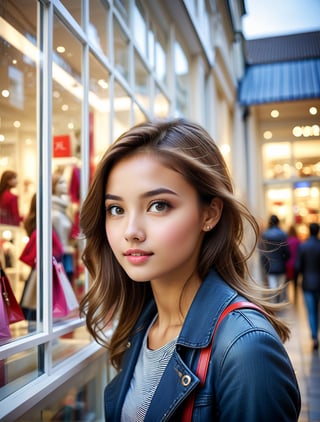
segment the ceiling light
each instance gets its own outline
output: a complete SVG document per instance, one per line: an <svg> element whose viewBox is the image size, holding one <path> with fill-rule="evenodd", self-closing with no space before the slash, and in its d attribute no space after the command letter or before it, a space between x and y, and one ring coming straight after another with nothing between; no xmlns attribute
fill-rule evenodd
<svg viewBox="0 0 320 422"><path fill-rule="evenodd" d="M272 138L272 132L270 131L265 131L263 135L264 139L268 140Z"/></svg>
<svg viewBox="0 0 320 422"><path fill-rule="evenodd" d="M280 114L278 110L274 109L275 110L272 110L270 114L271 116L271 117L275 118L279 117L279 113Z"/></svg>
<svg viewBox="0 0 320 422"><path fill-rule="evenodd" d="M63 53L65 52L65 47L63 46L58 46L56 50L57 50L57 52L62 54Z"/></svg>
<svg viewBox="0 0 320 422"><path fill-rule="evenodd" d="M319 112L318 111L317 107L313 106L309 108L309 112L311 115L315 115Z"/></svg>

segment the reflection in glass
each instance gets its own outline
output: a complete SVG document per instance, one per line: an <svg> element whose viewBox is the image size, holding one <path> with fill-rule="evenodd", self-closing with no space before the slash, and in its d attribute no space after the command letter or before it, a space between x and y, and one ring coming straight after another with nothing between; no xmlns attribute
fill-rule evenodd
<svg viewBox="0 0 320 422"><path fill-rule="evenodd" d="M115 17L113 21L114 33L114 63L116 68L124 78L128 80L129 78L129 41L127 37L121 28L116 18Z"/></svg>
<svg viewBox="0 0 320 422"><path fill-rule="evenodd" d="M146 110L149 110L150 104L150 80L149 73L136 52L134 61L135 71L135 91L137 99Z"/></svg>

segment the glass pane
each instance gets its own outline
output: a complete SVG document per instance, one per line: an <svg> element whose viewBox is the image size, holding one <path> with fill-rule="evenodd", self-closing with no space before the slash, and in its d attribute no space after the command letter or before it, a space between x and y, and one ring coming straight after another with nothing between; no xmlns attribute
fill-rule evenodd
<svg viewBox="0 0 320 422"><path fill-rule="evenodd" d="M69 12L78 23L80 25L81 25L82 19L81 20L82 12L82 1L80 0L61 0L61 1Z"/></svg>
<svg viewBox="0 0 320 422"><path fill-rule="evenodd" d="M76 294L81 296L82 292L83 267L80 256L80 244L78 239L79 231L79 217L80 195L81 148L82 126L81 117L83 93L83 88L81 82L81 62L82 50L80 42L72 35L56 16L54 22L53 44L55 52L53 56L53 90L52 94L53 100L52 129L53 135L52 170L52 214L53 236L53 253L57 260L62 262L67 276Z"/></svg>
<svg viewBox="0 0 320 422"><path fill-rule="evenodd" d="M114 0L114 3L116 8L119 12L121 16L128 25L129 21L129 0Z"/></svg>
<svg viewBox="0 0 320 422"><path fill-rule="evenodd" d="M319 140L315 140L309 141L306 140L302 141L297 141L293 143L293 153L295 164L296 176L303 177L320 176L320 144Z"/></svg>
<svg viewBox="0 0 320 422"><path fill-rule="evenodd" d="M147 121L147 117L139 107L137 104L134 104L134 123L137 124L142 123L146 121Z"/></svg>
<svg viewBox="0 0 320 422"><path fill-rule="evenodd" d="M137 1L138 2L134 5L133 14L133 25L134 37L137 45L141 54L145 57L147 57L147 30L145 13L144 12L141 4Z"/></svg>
<svg viewBox="0 0 320 422"><path fill-rule="evenodd" d="M116 68L124 78L128 80L129 78L129 41L121 28L119 23L114 17L114 59Z"/></svg>
<svg viewBox="0 0 320 422"><path fill-rule="evenodd" d="M283 229L287 230L290 224L292 224L292 190L290 185L280 185L275 187L269 187L266 192L266 201L265 201L267 209L268 210L267 215L276 214L279 218Z"/></svg>
<svg viewBox="0 0 320 422"><path fill-rule="evenodd" d="M90 40L96 48L102 50L107 57L109 55L108 42L108 30L107 32L108 24L108 16L109 8L107 8L107 5L99 0L90 0L90 10L89 35Z"/></svg>
<svg viewBox="0 0 320 422"><path fill-rule="evenodd" d="M0 134L0 261L8 284L11 289L16 300L20 301L26 280L30 271L30 266L34 265L35 251L28 266L19 260L31 232L25 230L23 221L29 210L30 203L37 186L37 93L37 78L39 53L37 47L37 3L32 0L21 2L6 2L0 9L0 113L1 119ZM24 320L10 324L10 337L15 338L27 334L28 330L28 323Z"/></svg>
<svg viewBox="0 0 320 422"><path fill-rule="evenodd" d="M40 374L38 370L38 352L36 347L13 355L9 358L4 360L0 360L0 401L28 383L37 378Z"/></svg>
<svg viewBox="0 0 320 422"><path fill-rule="evenodd" d="M140 101L141 105L147 110L149 110L150 104L150 80L149 73L146 68L137 54L135 54L135 58L134 62L135 68L135 91L137 100Z"/></svg>
<svg viewBox="0 0 320 422"><path fill-rule="evenodd" d="M167 73L166 66L167 66L166 59L166 55L165 50L158 40L156 43L156 73L157 77L161 82L166 83L167 81L166 77Z"/></svg>
<svg viewBox="0 0 320 422"><path fill-rule="evenodd" d="M291 164L291 144L287 142L275 143L267 143L263 145L262 149L263 159L264 177L268 179L277 179L290 178L292 174L293 170Z"/></svg>
<svg viewBox="0 0 320 422"><path fill-rule="evenodd" d="M305 180L298 182L294 184L293 195L294 207L293 205L294 214L295 212L294 219L295 223L298 227L299 234L302 239L306 239L309 235L309 224L315 222L320 224L320 183L312 182Z"/></svg>
<svg viewBox="0 0 320 422"><path fill-rule="evenodd" d="M67 333L61 336L53 342L52 349L52 355L53 361L54 367L66 359L79 351L86 346L91 342L91 338L88 332L84 326ZM63 322L60 323L63 324Z"/></svg>
<svg viewBox="0 0 320 422"><path fill-rule="evenodd" d="M170 106L169 100L167 99L158 86L156 86L155 91L154 111L155 116L162 118L167 116L169 112Z"/></svg>
<svg viewBox="0 0 320 422"><path fill-rule="evenodd" d="M106 357L105 354L98 358L95 356L91 363L89 363L78 373L73 375L71 379L58 385L56 389L51 392L49 396L36 405L21 417L14 420L18 422L35 421L39 422L56 421L72 421L76 422L85 421L100 421L104 420L102 396L101 391L101 386L106 385L108 381L105 361Z"/></svg>
<svg viewBox="0 0 320 422"><path fill-rule="evenodd" d="M129 129L131 125L131 100L129 96L119 83L115 82L114 101L114 119L113 124L114 124L113 128L114 132L113 134L115 139L121 135L125 131Z"/></svg>
<svg viewBox="0 0 320 422"><path fill-rule="evenodd" d="M109 75L107 70L95 59L93 55L90 55L90 77L89 94L90 116L90 147L91 149L90 154L91 160L94 166L100 161L101 156L105 151L110 142L110 103L109 80Z"/></svg>
<svg viewBox="0 0 320 422"><path fill-rule="evenodd" d="M174 50L175 60L176 89L176 106L179 111L183 114L187 114L188 96L188 92L187 88L188 86L189 66L187 58L180 44L176 41Z"/></svg>

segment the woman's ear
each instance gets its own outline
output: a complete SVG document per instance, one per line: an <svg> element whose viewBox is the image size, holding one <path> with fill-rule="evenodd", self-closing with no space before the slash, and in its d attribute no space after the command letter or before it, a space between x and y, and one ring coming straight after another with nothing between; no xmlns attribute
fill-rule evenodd
<svg viewBox="0 0 320 422"><path fill-rule="evenodd" d="M223 202L221 198L217 197L213 198L209 206L206 208L204 222L203 226L203 230L207 232L213 229L219 221L222 213L223 207Z"/></svg>

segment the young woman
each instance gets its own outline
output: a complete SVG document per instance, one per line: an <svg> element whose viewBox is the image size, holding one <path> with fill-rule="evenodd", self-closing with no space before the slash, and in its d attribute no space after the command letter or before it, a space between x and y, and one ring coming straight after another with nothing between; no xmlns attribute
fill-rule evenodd
<svg viewBox="0 0 320 422"><path fill-rule="evenodd" d="M120 371L105 389L105 413L107 421L180 421L188 399L195 393L192 421L297 421L300 409L300 395L293 368L281 341L288 338L289 330L273 313L280 306L263 299L263 293L248 275L247 261L250 255L244 252L243 241L244 231L250 224L257 240L259 226L245 207L235 198L227 168L219 149L204 129L198 125L183 119L149 122L134 127L122 135L108 150L100 162L81 212L81 228L87 240L83 258L92 279L91 287L81 304L90 333L109 350L111 363ZM227 305L245 299L261 306L267 316L258 310L246 309L235 310L226 316L216 333L205 383L201 386L195 374L200 352L210 343L218 317ZM110 340L103 334L110 321L116 321L116 327Z"/></svg>

